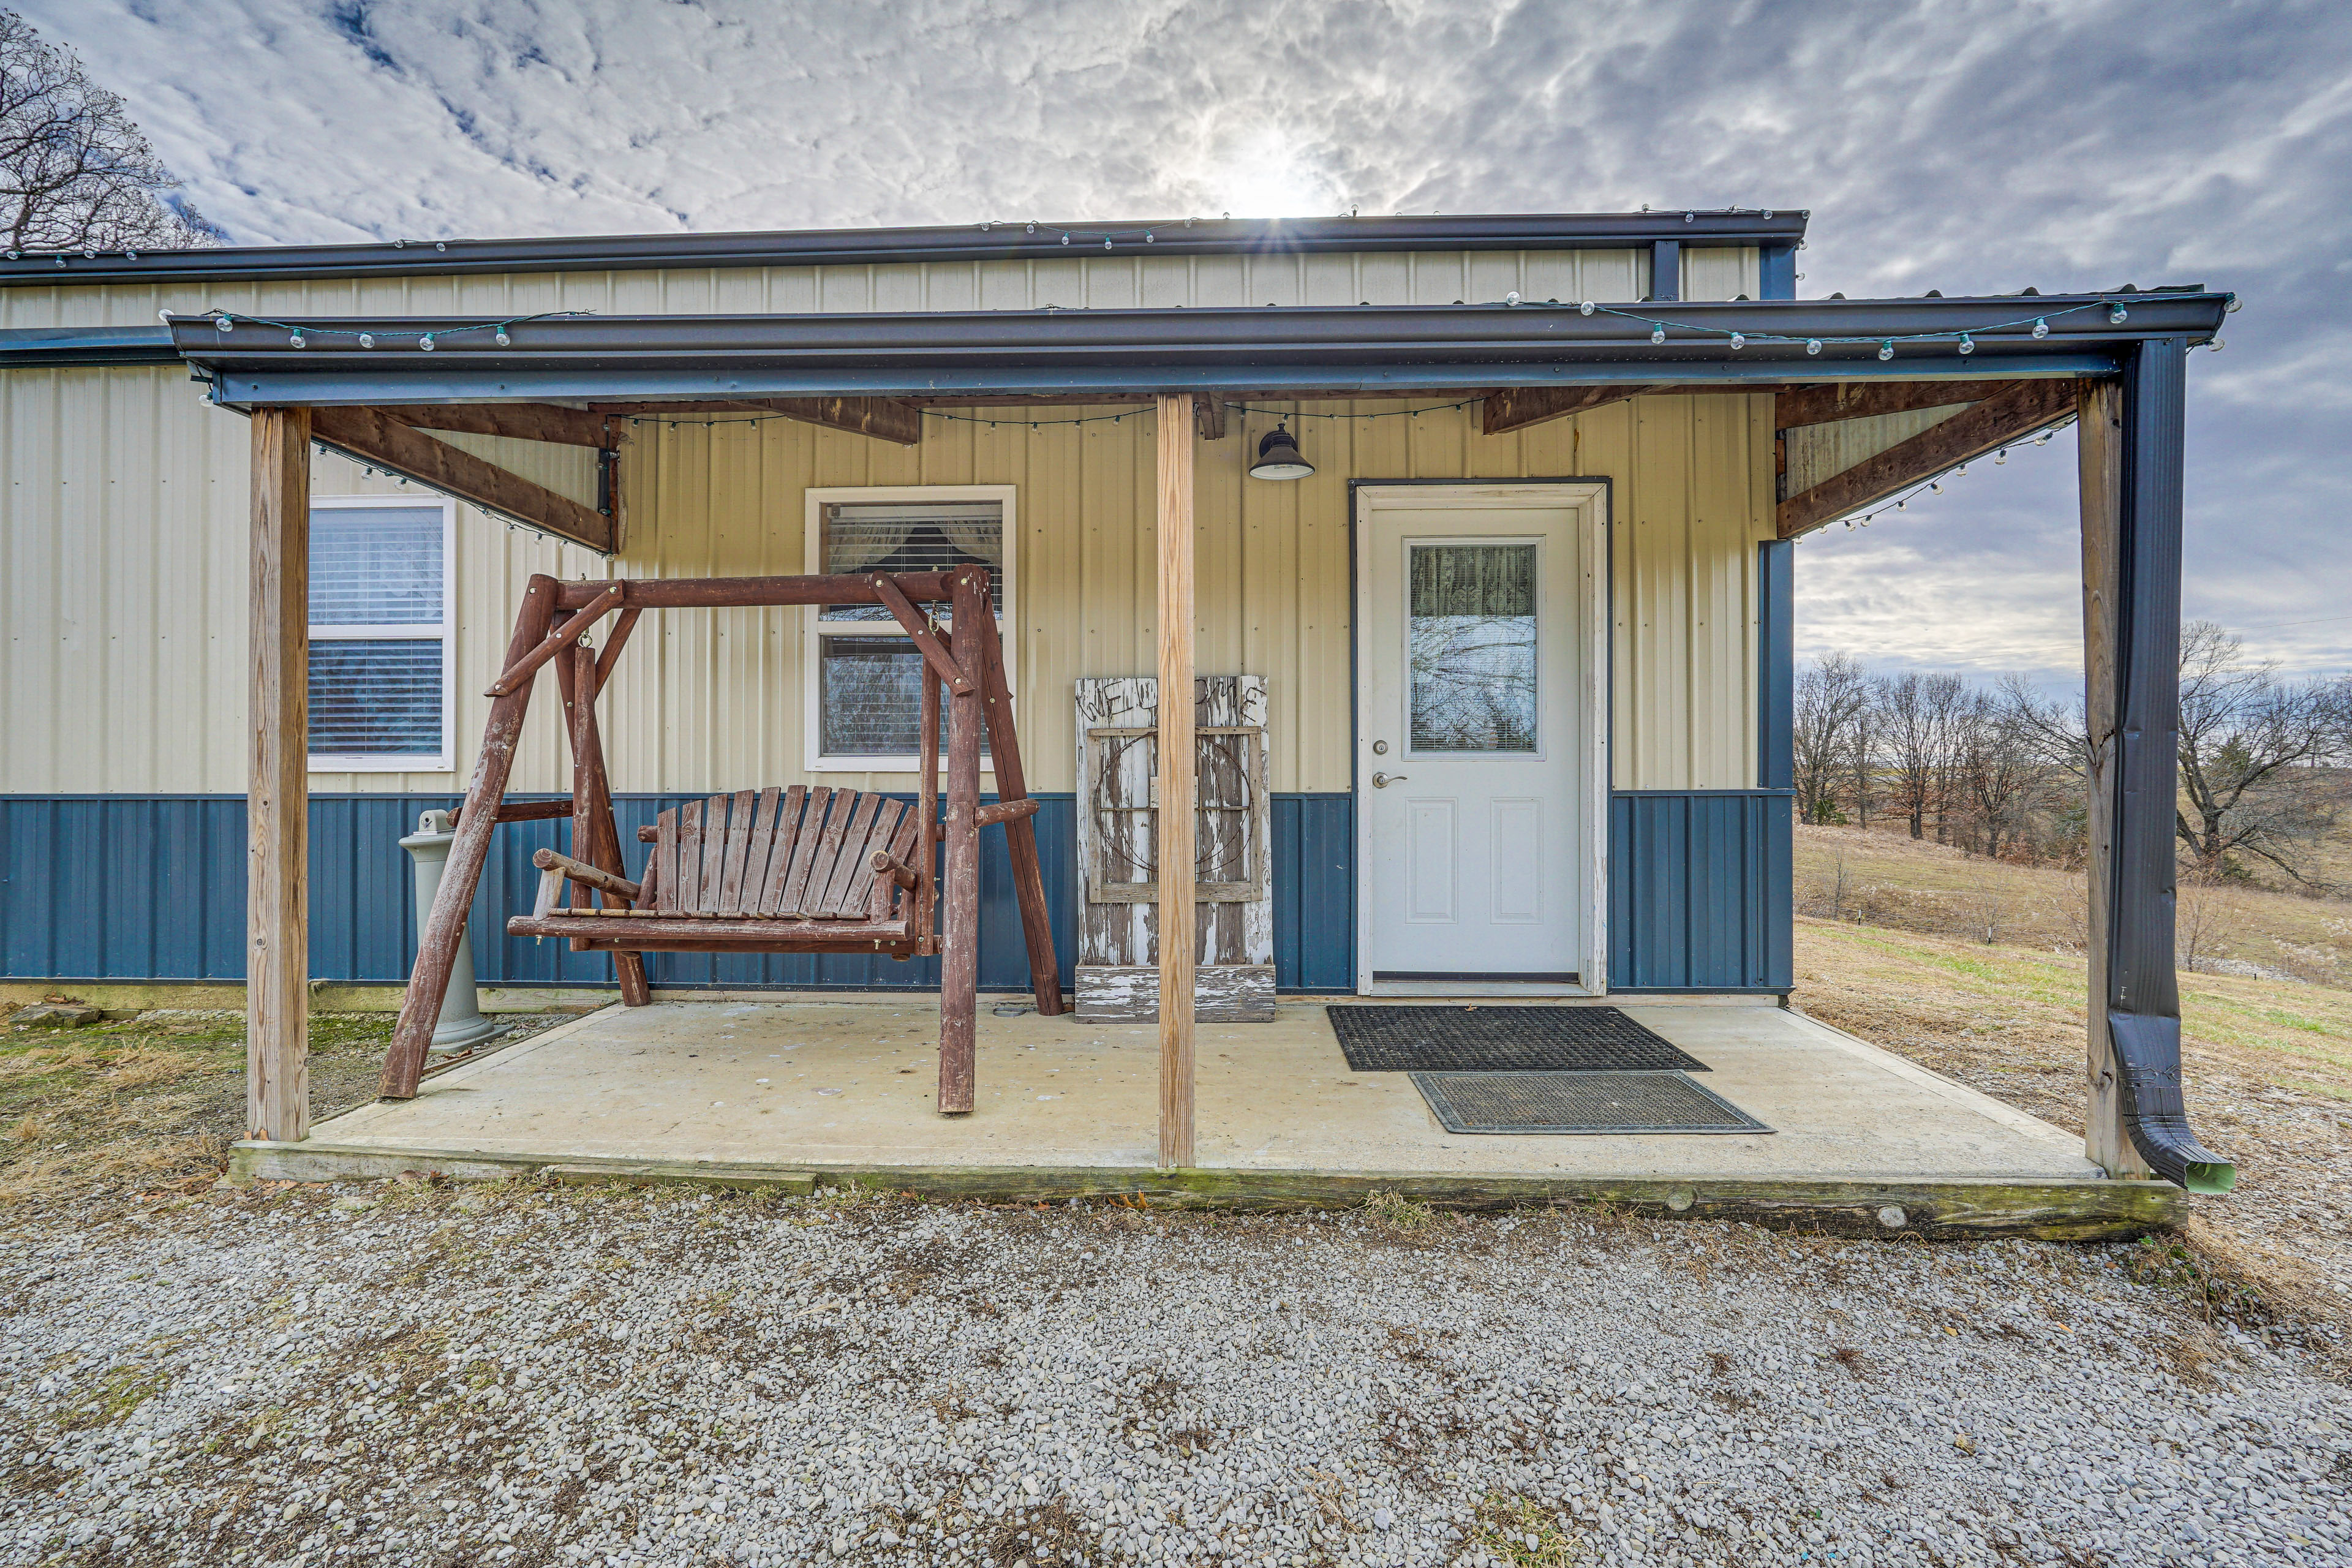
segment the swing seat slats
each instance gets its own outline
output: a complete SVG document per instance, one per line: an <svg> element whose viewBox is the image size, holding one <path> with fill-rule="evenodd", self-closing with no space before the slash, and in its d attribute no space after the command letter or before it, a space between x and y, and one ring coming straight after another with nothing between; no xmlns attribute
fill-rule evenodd
<svg viewBox="0 0 2352 1568"><path fill-rule="evenodd" d="M508 922L509 934L592 939L603 943L643 936L688 951L698 946L783 948L801 943L877 945L887 948L916 945L932 857L919 813L906 802L856 790L795 785L718 795L666 810L638 837L652 843L634 906L605 893L607 908L560 907L565 879L586 887L560 862L545 872L538 908ZM891 866L913 868L918 886L905 889L890 873Z"/></svg>

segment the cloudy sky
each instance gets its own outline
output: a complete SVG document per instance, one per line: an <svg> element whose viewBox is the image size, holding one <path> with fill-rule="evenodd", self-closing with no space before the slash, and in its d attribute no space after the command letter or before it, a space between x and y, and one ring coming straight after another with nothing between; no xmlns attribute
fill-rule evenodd
<svg viewBox="0 0 2352 1568"><path fill-rule="evenodd" d="M122 95L203 210L241 243L1184 215L1597 210L1735 205L1811 210L1801 293L1852 296L2201 283L2242 294L2224 353L2197 355L2190 376L2188 609L2242 630L2250 645L2301 671L2352 668L2352 6L2328 0L2203 4L1790 3L1608 5L1515 0L893 0L889 5L719 0L7 0ZM2054 684L2080 669L2072 436L1970 470L1935 504L1801 546L1804 650L1846 647L1878 665L2032 671Z"/></svg>

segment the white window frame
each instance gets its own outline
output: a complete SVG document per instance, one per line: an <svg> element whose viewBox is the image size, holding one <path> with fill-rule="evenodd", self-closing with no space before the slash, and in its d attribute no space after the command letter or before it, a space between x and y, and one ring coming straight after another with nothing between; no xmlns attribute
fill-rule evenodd
<svg viewBox="0 0 2352 1568"><path fill-rule="evenodd" d="M1017 693L1020 648L1016 599L1018 545L1016 487L1010 485L937 485L922 486L811 488L805 491L804 557L807 573L823 575L823 508L829 504L872 502L933 503L974 500L997 502L1001 508L1003 559L1001 569L1003 605L997 619L1008 688ZM803 650L806 768L812 773L918 773L920 761L916 754L824 756L820 717L821 640L824 634L818 606L808 606L803 614ZM879 628L871 623L830 623L841 635L875 636ZM901 635L895 622L885 622L886 635ZM985 752L981 762L983 773L992 772Z"/></svg>
<svg viewBox="0 0 2352 1568"><path fill-rule="evenodd" d="M426 496L354 495L310 498L310 512L353 509L439 510L442 521L442 619L439 624L308 626L309 641L438 640L442 646L441 721L438 749L431 752L352 754L311 752L307 765L310 773L436 773L454 769L452 736L455 697L456 502L451 498Z"/></svg>

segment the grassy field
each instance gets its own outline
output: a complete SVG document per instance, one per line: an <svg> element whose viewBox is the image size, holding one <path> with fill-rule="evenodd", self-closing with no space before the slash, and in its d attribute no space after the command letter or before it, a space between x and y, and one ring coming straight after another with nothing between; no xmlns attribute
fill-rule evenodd
<svg viewBox="0 0 2352 1568"><path fill-rule="evenodd" d="M1795 893L1801 913L2004 945L2080 954L2085 942L2084 880L2081 873L1990 860L1900 833L1829 826L1796 828ZM2182 965L2201 972L2252 973L2352 988L2352 902L2247 886L2182 886L2179 918Z"/></svg>
<svg viewBox="0 0 2352 1568"><path fill-rule="evenodd" d="M2193 1199L2200 1250L2219 1269L2337 1322L2352 1325L2352 992L2297 983L2224 974L2183 973L2184 1079L2192 1121L2202 1138L2240 1166L2239 1190L2227 1197ZM2085 964L2078 954L1803 917L1797 922L1795 1006L2073 1131L2081 1131L2085 1097Z"/></svg>

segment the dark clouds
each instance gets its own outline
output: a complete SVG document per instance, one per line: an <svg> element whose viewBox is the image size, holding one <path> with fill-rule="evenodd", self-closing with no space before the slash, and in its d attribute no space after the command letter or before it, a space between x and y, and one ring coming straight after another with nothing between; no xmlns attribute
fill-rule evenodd
<svg viewBox="0 0 2352 1568"><path fill-rule="evenodd" d="M2352 666L2352 575L2344 514L2352 479L2352 10L2338 4L1793 4L1602 5L1446 0L1317 5L896 0L889 5L522 0L15 0L126 97L204 210L245 241L1166 216L1191 211L1594 210L1675 205L1808 206L1814 217L1801 292L1902 293L2202 282L2245 295L2221 354L2199 354L2191 380L2189 612L2221 617L2300 668ZM2071 673L2079 635L2069 437L1996 468L1981 463L1933 504L1801 548L1806 646L1845 646L1876 661Z"/></svg>

